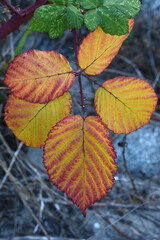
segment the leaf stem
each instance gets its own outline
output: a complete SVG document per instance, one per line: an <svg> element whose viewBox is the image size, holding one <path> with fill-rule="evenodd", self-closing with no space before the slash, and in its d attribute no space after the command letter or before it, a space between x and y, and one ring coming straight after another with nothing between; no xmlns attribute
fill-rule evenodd
<svg viewBox="0 0 160 240"><path fill-rule="evenodd" d="M78 47L79 43L78 45L78 39L76 29L75 28L73 29L72 30L74 42L74 46L76 57L76 61L78 64ZM79 70L79 66L77 63L77 70Z"/></svg>
<svg viewBox="0 0 160 240"><path fill-rule="evenodd" d="M103 87L102 84L99 83L95 80L87 75L82 73L81 75L83 76L94 83L95 84L101 87Z"/></svg>
<svg viewBox="0 0 160 240"><path fill-rule="evenodd" d="M79 45L77 35L76 29L72 29L74 42L74 46L76 57L77 69L77 73L79 84L80 89L81 101L81 105L83 114L83 118L85 118L86 114L85 104L84 99L83 93L82 82L81 78L82 72L81 74L80 68L78 62L78 47ZM78 73L79 71L79 75Z"/></svg>

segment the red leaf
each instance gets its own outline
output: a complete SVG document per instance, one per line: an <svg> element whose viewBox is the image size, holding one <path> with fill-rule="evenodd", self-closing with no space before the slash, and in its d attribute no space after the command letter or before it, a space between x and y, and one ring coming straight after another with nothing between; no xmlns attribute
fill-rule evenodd
<svg viewBox="0 0 160 240"><path fill-rule="evenodd" d="M4 82L7 84L13 94L17 97L24 100L35 103L45 103L58 97L62 96L72 85L74 81L75 77L73 73L69 63L64 56L55 51L46 51L33 50L22 54L22 56L18 55L10 64L6 74Z"/></svg>
<svg viewBox="0 0 160 240"><path fill-rule="evenodd" d="M62 192L66 192L69 198L71 198L74 203L81 208L83 214L85 215L85 209L97 200L99 200L107 194L107 190L113 187L114 173L118 170L115 162L116 154L109 138L107 130L98 117L88 116L85 120L80 116L76 115L67 117L58 123L50 132L46 141L44 149L44 164L48 171L50 179Z"/></svg>

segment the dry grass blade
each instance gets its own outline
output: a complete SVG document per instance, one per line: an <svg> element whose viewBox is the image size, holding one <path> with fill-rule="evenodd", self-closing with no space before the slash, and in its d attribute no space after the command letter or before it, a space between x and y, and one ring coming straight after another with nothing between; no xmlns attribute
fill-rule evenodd
<svg viewBox="0 0 160 240"><path fill-rule="evenodd" d="M136 73L139 78L144 79L144 77L141 71L137 68L136 64L132 63L134 62L125 57L121 55L117 54L116 57L122 60L129 65L134 69Z"/></svg>
<svg viewBox="0 0 160 240"><path fill-rule="evenodd" d="M48 234L38 219L31 209L26 201L23 197L22 192L21 194L22 189L19 189L18 184L17 186L17 181L13 175L9 172L8 171L8 170L4 165L1 159L0 160L0 164L2 168L6 173L7 175L7 172L10 179L14 185L18 195L23 203L24 205L30 213L33 218L39 226L44 234L47 238L49 240L50 240L50 238Z"/></svg>
<svg viewBox="0 0 160 240"><path fill-rule="evenodd" d="M6 173L1 182L0 186L0 190L1 190L4 184L7 179L8 175L11 170L18 155L23 145L23 142L21 142L18 147L16 151L14 153L10 164Z"/></svg>

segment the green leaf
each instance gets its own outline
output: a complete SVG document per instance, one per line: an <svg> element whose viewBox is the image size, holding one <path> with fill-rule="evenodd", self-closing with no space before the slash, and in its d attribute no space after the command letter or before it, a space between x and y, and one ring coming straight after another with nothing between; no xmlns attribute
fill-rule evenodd
<svg viewBox="0 0 160 240"><path fill-rule="evenodd" d="M47 0L58 5L63 5L67 4L68 5L76 3L75 2L75 0Z"/></svg>
<svg viewBox="0 0 160 240"><path fill-rule="evenodd" d="M114 11L119 11L127 18L133 18L137 15L140 10L141 6L141 4L139 0L104 0L104 4L103 5L109 8L112 7L113 10L114 8Z"/></svg>
<svg viewBox="0 0 160 240"><path fill-rule="evenodd" d="M59 37L59 36L63 35L64 32L68 26L68 23L66 14L64 14L64 15L60 17L60 18L53 21L50 28L49 33L49 37L54 39L55 38Z"/></svg>
<svg viewBox="0 0 160 240"><path fill-rule="evenodd" d="M103 4L104 0L79 0L80 5L85 9L96 9L94 8L98 7Z"/></svg>
<svg viewBox="0 0 160 240"><path fill-rule="evenodd" d="M38 19L40 19L46 21L51 21L55 19L60 16L63 12L65 8L65 6L61 5L49 4L51 5L46 5L42 6L37 9L36 10L34 14L34 17Z"/></svg>
<svg viewBox="0 0 160 240"><path fill-rule="evenodd" d="M102 29L105 33L108 33L112 35L123 35L128 33L129 32L129 28L127 19L118 11L115 11L112 7L108 8L107 8L103 6L98 9L99 13L100 11L101 17L101 21L100 25Z"/></svg>
<svg viewBox="0 0 160 240"><path fill-rule="evenodd" d="M33 17L30 22L28 28L29 31L44 32L48 31L50 27L51 23L51 21L47 21L35 18L36 17Z"/></svg>
<svg viewBox="0 0 160 240"><path fill-rule="evenodd" d="M54 3L58 5L62 5L66 4L66 0L47 0L50 2Z"/></svg>
<svg viewBox="0 0 160 240"><path fill-rule="evenodd" d="M67 17L69 25L73 28L75 28L80 29L83 25L84 18L80 11L81 10L79 10L75 7L71 5L67 7Z"/></svg>
<svg viewBox="0 0 160 240"><path fill-rule="evenodd" d="M84 21L87 28L91 31L95 30L97 27L99 23L100 25L101 20L100 13L98 10L99 9L92 9L94 10L87 11L85 15L85 19Z"/></svg>
<svg viewBox="0 0 160 240"><path fill-rule="evenodd" d="M66 0L66 4L69 5L73 5L75 2L75 0Z"/></svg>

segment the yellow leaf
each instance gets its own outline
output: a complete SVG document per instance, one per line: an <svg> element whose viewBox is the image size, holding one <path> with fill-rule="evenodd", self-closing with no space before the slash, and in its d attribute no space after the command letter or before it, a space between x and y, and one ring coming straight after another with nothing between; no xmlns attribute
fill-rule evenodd
<svg viewBox="0 0 160 240"><path fill-rule="evenodd" d="M50 179L62 192L66 192L69 198L71 198L74 203L81 208L83 214L85 215L85 209L97 200L99 200L107 194L107 190L113 187L114 173L118 170L115 162L116 154L108 136L108 132L99 117L89 116L84 119L80 116L74 115L65 118L54 127L49 134L44 147L44 164L48 171Z"/></svg>
<svg viewBox="0 0 160 240"><path fill-rule="evenodd" d="M8 126L19 139L29 146L39 148L43 146L46 139L48 133L55 124L70 114L72 105L71 97L68 92L62 96L45 104L33 103L28 102L24 100L21 100L15 97L11 94L9 97L5 106L5 120Z"/></svg>
<svg viewBox="0 0 160 240"><path fill-rule="evenodd" d="M113 35L108 34L104 33L100 26L95 30L87 35L82 42L78 53L78 58L79 66L84 70L86 74L91 75L95 75L99 74L104 71L105 68L110 64L113 59L117 54L123 42L129 35L133 27L134 23L134 19L130 19L129 21L128 19L129 25L129 33L121 36Z"/></svg>
<svg viewBox="0 0 160 240"><path fill-rule="evenodd" d="M62 96L66 92L67 92L72 85L74 81L75 77L73 73L69 63L66 58L62 55L55 51L46 51L32 50L25 53L23 53L22 56L18 55L9 65L9 67L6 73L4 82L8 85L15 97L34 103L46 103L56 98Z"/></svg>
<svg viewBox="0 0 160 240"><path fill-rule="evenodd" d="M95 108L97 113L105 124L106 124L109 129L118 134L122 133L127 134L138 129L144 125L149 123L151 115L155 109L157 102L157 97L155 93L153 88L148 83L143 80L130 77L118 77L111 80L107 80L101 85L103 86L98 88L95 94Z"/></svg>

